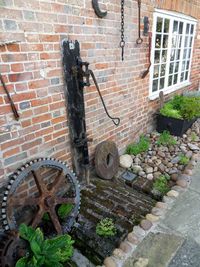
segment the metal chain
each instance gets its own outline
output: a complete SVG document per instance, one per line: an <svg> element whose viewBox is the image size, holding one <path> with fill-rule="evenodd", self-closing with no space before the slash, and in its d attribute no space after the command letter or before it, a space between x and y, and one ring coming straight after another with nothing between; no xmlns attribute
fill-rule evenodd
<svg viewBox="0 0 200 267"><path fill-rule="evenodd" d="M124 0L121 0L121 37L120 46L122 50L122 55L121 53L122 62L124 59L124 49L125 45L124 34Z"/></svg>

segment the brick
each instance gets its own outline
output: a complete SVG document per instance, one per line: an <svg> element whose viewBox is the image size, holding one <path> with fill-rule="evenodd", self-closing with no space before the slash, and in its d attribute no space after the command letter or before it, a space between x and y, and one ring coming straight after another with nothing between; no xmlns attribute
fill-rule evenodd
<svg viewBox="0 0 200 267"><path fill-rule="evenodd" d="M13 62L11 63L21 61L26 61L27 59L27 54L4 54L6 55L2 55L2 60L5 62Z"/></svg>
<svg viewBox="0 0 200 267"><path fill-rule="evenodd" d="M24 92L23 93L19 93L19 94L12 95L12 98L14 102L20 102L28 100L35 98L36 94L35 96L35 92L27 92L29 93Z"/></svg>
<svg viewBox="0 0 200 267"><path fill-rule="evenodd" d="M51 114L44 114L33 118L32 121L33 125L34 124L42 122L47 121L51 119Z"/></svg>
<svg viewBox="0 0 200 267"><path fill-rule="evenodd" d="M25 144L23 145L22 146L22 150L25 151L38 145L42 144L42 138L40 138L38 139L33 141Z"/></svg>
<svg viewBox="0 0 200 267"><path fill-rule="evenodd" d="M16 162L24 159L27 158L27 152L24 152L18 155L15 155L5 159L4 161L4 165L7 166L12 164Z"/></svg>
<svg viewBox="0 0 200 267"><path fill-rule="evenodd" d="M7 46L8 51L11 52L20 52L20 45L18 44L11 44Z"/></svg>
<svg viewBox="0 0 200 267"><path fill-rule="evenodd" d="M49 42L47 43L52 42L59 42L59 36L55 35L40 35L40 41L43 42Z"/></svg>
<svg viewBox="0 0 200 267"><path fill-rule="evenodd" d="M15 148L14 148L7 151L3 153L3 157L5 158L18 154L20 151L19 147Z"/></svg>
<svg viewBox="0 0 200 267"><path fill-rule="evenodd" d="M36 20L35 19L35 13L33 11L25 10L23 12L24 19L30 21Z"/></svg>
<svg viewBox="0 0 200 267"><path fill-rule="evenodd" d="M5 20L2 22L4 22L4 26L6 31L13 31L17 30L17 25L16 21L12 20L3 19Z"/></svg>
<svg viewBox="0 0 200 267"><path fill-rule="evenodd" d="M2 143L6 141L11 139L11 137L10 133L5 133L7 134L0 134L0 143Z"/></svg>
<svg viewBox="0 0 200 267"><path fill-rule="evenodd" d="M11 64L11 71L14 72L23 72L24 68L23 64L18 63L16 64Z"/></svg>
<svg viewBox="0 0 200 267"><path fill-rule="evenodd" d="M20 109L22 110L30 108L30 102L28 101L24 102L23 102L19 104Z"/></svg>
<svg viewBox="0 0 200 267"><path fill-rule="evenodd" d="M27 80L25 81L30 80L33 78L33 74L30 72L26 72L24 73L19 73L13 74L9 74L9 81L12 82L17 82Z"/></svg>
<svg viewBox="0 0 200 267"><path fill-rule="evenodd" d="M54 85L59 84L60 83L60 79L58 78L52 78L51 80L51 84Z"/></svg>
<svg viewBox="0 0 200 267"><path fill-rule="evenodd" d="M49 85L49 81L45 79L41 80L38 80L29 82L28 84L30 89L34 89L46 87Z"/></svg>

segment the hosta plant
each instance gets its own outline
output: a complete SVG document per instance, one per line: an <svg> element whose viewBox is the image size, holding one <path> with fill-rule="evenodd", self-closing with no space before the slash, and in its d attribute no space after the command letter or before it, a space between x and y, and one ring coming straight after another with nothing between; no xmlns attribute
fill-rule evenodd
<svg viewBox="0 0 200 267"><path fill-rule="evenodd" d="M20 237L28 242L28 250L25 257L20 258L16 263L16 267L53 267L51 266L59 267L63 267L63 263L67 262L71 258L73 254L73 244L74 242L69 235L65 234L66 235L62 235L49 239L45 239L42 231L38 227L36 230L24 224L21 224L19 229Z"/></svg>

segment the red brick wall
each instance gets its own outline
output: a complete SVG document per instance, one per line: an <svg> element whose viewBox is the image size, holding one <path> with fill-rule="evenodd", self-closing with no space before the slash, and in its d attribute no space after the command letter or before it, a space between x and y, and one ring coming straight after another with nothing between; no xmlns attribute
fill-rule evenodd
<svg viewBox="0 0 200 267"><path fill-rule="evenodd" d="M27 160L35 157L52 156L70 162L71 157L69 143L69 135L65 104L60 45L62 39L68 37L73 40L77 39L81 45L81 55L83 59L89 61L97 77L103 96L111 114L121 117L121 124L116 128L106 116L94 86L85 89L86 112L88 133L94 139L93 143L89 144L91 157L95 147L99 142L110 138L116 142L120 150L124 149L126 145L152 125L152 118L158 106L158 101L152 101L148 99L149 75L145 80L140 80L140 73L147 68L148 38L144 36L144 44L136 46L137 32L137 0L125 0L125 34L126 38L125 61L121 63L119 46L120 38L120 0L108 0L100 1L102 9L106 8L108 12L107 18L101 19L97 18L92 8L91 0L31 0L27 1L21 0L1 0L0 5L0 41L15 40L21 41L17 44L0 47L1 55L0 70L20 114L20 121L15 121L5 93L0 86L0 183L7 179L9 174ZM196 18L200 17L200 0L184 1L165 0L159 1L142 0L142 17L149 16L152 26L152 15L155 7L182 12ZM200 66L200 29L198 24L198 38L196 35L191 78L192 84L190 89L198 89Z"/></svg>

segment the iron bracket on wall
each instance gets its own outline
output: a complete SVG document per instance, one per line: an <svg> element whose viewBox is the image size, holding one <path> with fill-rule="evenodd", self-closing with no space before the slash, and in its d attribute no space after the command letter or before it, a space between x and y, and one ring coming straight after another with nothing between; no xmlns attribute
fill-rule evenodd
<svg viewBox="0 0 200 267"><path fill-rule="evenodd" d="M99 18L103 18L107 15L107 11L101 11L100 7L99 6L98 0L92 0L92 5L94 10L96 14Z"/></svg>

